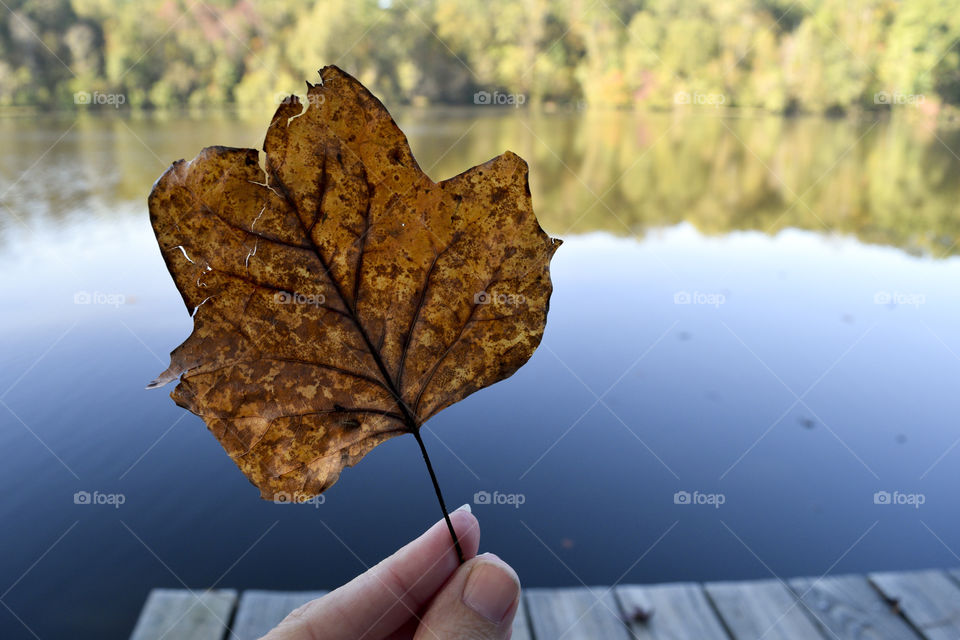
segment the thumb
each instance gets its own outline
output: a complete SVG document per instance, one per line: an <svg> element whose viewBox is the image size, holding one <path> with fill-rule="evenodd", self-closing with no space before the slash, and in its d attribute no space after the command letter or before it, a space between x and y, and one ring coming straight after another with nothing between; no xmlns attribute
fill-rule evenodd
<svg viewBox="0 0 960 640"><path fill-rule="evenodd" d="M512 623L519 603L520 587L518 577L512 568L494 554L483 554L470 560L458 568L434 598L419 624L415 640L433 640L437 638L457 638L465 640L505 640L511 636Z"/></svg>

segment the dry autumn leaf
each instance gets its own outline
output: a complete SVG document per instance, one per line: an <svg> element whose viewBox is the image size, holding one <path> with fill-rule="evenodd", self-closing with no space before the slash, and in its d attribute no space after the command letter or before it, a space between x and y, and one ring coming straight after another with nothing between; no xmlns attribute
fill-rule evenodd
<svg viewBox="0 0 960 640"><path fill-rule="evenodd" d="M549 262L559 243L542 232L532 209L525 162L511 152L436 184L419 167L404 136L383 105L356 80L332 65L321 70L322 84L308 86L307 109L293 96L279 107L266 133L264 168L257 150L209 146L190 162L177 161L157 180L149 199L150 216L164 260L195 322L192 334L171 353L171 366L149 386L160 386L181 377L172 397L179 405L200 416L236 463L267 500L282 494L300 499L320 493L375 446L402 433L413 433L423 448L418 429L429 417L475 391L510 376L529 359L542 338L551 291Z"/></svg>

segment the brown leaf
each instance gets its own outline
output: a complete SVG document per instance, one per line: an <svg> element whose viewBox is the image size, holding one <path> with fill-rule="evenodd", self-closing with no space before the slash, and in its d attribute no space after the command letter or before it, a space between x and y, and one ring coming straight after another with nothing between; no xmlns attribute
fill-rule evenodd
<svg viewBox="0 0 960 640"><path fill-rule="evenodd" d="M308 85L307 109L293 96L278 109L265 137L265 168L260 167L258 150L209 146L190 162L177 161L157 180L149 199L151 220L166 264L195 322L192 334L171 353L171 366L149 386L160 386L183 375L172 396L176 403L201 416L237 465L268 499L282 493L302 497L318 494L333 484L341 472L386 439L418 429L431 416L475 391L509 376L527 361L541 340L551 293L549 262L560 242L544 234L533 214L525 161L510 152L437 184L420 170L405 137L381 103L352 77L332 65L321 70L322 85Z"/></svg>

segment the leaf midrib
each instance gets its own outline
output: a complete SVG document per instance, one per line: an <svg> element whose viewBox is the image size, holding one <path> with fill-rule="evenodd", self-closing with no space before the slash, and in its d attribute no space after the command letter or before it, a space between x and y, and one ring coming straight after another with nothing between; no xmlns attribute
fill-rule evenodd
<svg viewBox="0 0 960 640"><path fill-rule="evenodd" d="M275 167L271 171L271 177L287 202L293 209L304 233L334 290L346 309L346 314L353 324L363 340L380 373L386 387L393 397L395 403L401 412L404 424L410 432L417 432L420 425L414 414L403 400L394 381L388 372L379 350L375 348L370 337L358 316L354 305L348 300L338 282L334 277L319 247L315 241L310 230L305 223L298 205ZM318 199L318 209L326 191L326 168L327 156L324 152L323 164ZM369 180L365 179L367 186L371 186Z"/></svg>

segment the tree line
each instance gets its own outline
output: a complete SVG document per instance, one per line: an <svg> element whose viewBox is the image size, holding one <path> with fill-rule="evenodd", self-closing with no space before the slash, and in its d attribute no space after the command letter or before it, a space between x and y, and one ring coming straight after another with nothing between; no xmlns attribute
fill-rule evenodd
<svg viewBox="0 0 960 640"><path fill-rule="evenodd" d="M334 63L356 76L388 102L414 104L467 104L678 108L724 106L788 113L825 113L914 108L926 113L955 112L960 102L960 0L482 0L182 0L7 0L0 16L0 105L48 107L90 106L148 108L262 105L302 89L304 79L315 80L318 67Z"/></svg>

